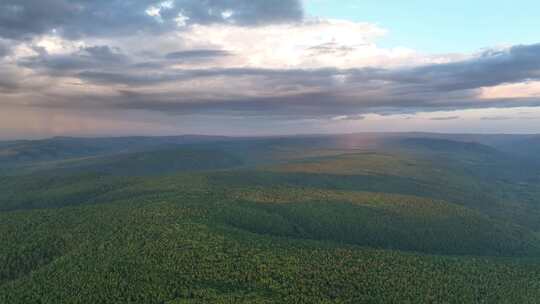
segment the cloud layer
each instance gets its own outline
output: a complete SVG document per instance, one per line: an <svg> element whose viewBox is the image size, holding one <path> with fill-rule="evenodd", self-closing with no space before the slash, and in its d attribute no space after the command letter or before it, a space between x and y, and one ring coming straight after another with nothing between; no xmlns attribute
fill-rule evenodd
<svg viewBox="0 0 540 304"><path fill-rule="evenodd" d="M0 5L0 36L17 39L23 37L27 38L33 36L47 33L54 30L69 38L74 38L84 36L107 36L131 34L139 31L160 32L172 30L179 25L225 23L232 23L243 26L258 25L273 23L299 21L303 15L300 1L294 0L267 1L263 0L170 0L159 2L148 0L131 1L127 0L20 0L4 0Z"/></svg>
<svg viewBox="0 0 540 304"><path fill-rule="evenodd" d="M432 111L540 106L540 44L493 48L476 54L458 54L428 55L406 48L380 48L375 42L387 32L378 26L366 23L305 17L300 1L235 0L117 1L91 0L4 0L0 5L0 107L23 107L94 112L100 110L153 112L168 115L214 115L236 117L261 117L271 120L288 120L319 119L337 122L360 121L368 114L407 114ZM459 114L432 118L433 122L459 120Z"/></svg>
<svg viewBox="0 0 540 304"><path fill-rule="evenodd" d="M540 79L540 45L517 46L495 52L486 52L470 59L441 64L437 63L405 68L379 68L365 67L344 69L338 68L291 68L221 67L198 68L181 66L234 57L234 53L221 50L197 49L167 53L151 62L144 62L125 54L121 50L106 46L83 47L69 54L50 54L45 51L35 56L25 57L17 62L18 66L32 71L35 77L46 77L53 81L68 81L89 87L103 87L100 93L78 93L77 87L65 91L66 97L60 92L53 93L45 89L40 92L45 96L54 96L55 103L64 107L82 107L90 105L86 100L93 100L92 107L131 108L187 114L209 111L232 112L247 115L270 115L295 114L305 116L347 115L351 113L363 113L410 112L428 109L432 110L533 105L539 104L536 98L490 99L480 98L480 88ZM26 90L23 79L19 79L19 83L12 83L11 87Z"/></svg>

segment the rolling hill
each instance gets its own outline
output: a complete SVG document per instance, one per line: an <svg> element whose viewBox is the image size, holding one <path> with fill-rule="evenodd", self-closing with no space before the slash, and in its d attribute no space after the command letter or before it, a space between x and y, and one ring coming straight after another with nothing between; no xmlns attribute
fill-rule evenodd
<svg viewBox="0 0 540 304"><path fill-rule="evenodd" d="M426 303L536 303L540 295L540 169L534 161L497 145L508 140L508 136L488 143L454 135L422 134L354 134L259 138L210 138L188 137L160 138L87 139L65 138L4 144L0 175L0 303Z"/></svg>

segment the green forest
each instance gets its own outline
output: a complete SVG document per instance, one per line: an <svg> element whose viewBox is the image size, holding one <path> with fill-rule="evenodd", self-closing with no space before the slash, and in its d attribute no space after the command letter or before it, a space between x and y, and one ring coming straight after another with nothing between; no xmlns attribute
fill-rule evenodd
<svg viewBox="0 0 540 304"><path fill-rule="evenodd" d="M115 303L149 303L162 304L203 303L538 303L540 296L540 157L514 152L514 147L538 144L538 139L504 136L485 142L479 137L421 136L403 133L270 138L126 138L102 139L55 138L46 140L6 142L0 145L0 304Z"/></svg>

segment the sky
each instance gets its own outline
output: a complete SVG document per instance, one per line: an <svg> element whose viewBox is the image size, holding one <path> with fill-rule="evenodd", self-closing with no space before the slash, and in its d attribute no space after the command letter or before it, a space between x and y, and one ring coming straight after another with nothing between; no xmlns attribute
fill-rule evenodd
<svg viewBox="0 0 540 304"><path fill-rule="evenodd" d="M298 0L114 0L1 0L0 5L0 139L38 138L68 136L170 135L181 134L257 135L407 131L462 133L540 133L540 19L536 15L540 7L537 1L442 1Z"/></svg>
<svg viewBox="0 0 540 304"><path fill-rule="evenodd" d="M306 0L305 5L306 13L313 16L324 16L328 18L352 20L358 22L367 22L379 25L389 31L389 35L380 41L381 46L392 47L407 46L428 53L475 52L484 48L490 48L502 45L531 44L539 42L540 19L537 12L540 8L540 3L535 0L503 1L499 0L464 0L442 1L424 0L410 0L406 1L392 0L340 0L338 5L333 0Z"/></svg>

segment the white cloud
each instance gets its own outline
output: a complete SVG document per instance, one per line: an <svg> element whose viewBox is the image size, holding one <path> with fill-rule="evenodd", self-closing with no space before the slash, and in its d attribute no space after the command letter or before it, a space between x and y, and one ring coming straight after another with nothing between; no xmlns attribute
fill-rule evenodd
<svg viewBox="0 0 540 304"><path fill-rule="evenodd" d="M373 24L329 19L314 19L294 24L272 25L248 28L231 25L196 25L180 35L187 47L194 48L206 48L211 47L229 50L237 54L237 58L229 63L233 66L243 66L273 68L309 68L326 67L347 68L352 67L409 65L426 61L418 53L411 49L403 48L382 49L377 46L375 40L387 34L385 30Z"/></svg>
<svg viewBox="0 0 540 304"><path fill-rule="evenodd" d="M155 6L151 6L145 11L146 13L146 14L152 17L160 17L160 8Z"/></svg>
<svg viewBox="0 0 540 304"><path fill-rule="evenodd" d="M235 13L231 10L226 10L221 12L221 15L223 19L227 19L231 18L234 14Z"/></svg>
<svg viewBox="0 0 540 304"><path fill-rule="evenodd" d="M75 51L86 45L85 41L77 40L68 40L61 37L57 35L45 35L35 39L35 40L29 43L31 46L35 46L43 48L48 54L67 54Z"/></svg>
<svg viewBox="0 0 540 304"><path fill-rule="evenodd" d="M540 97L540 81L531 81L529 82L518 83L510 84L506 84L490 87L482 88L480 94L480 98L487 99L519 98L527 98Z"/></svg>
<svg viewBox="0 0 540 304"><path fill-rule="evenodd" d="M150 16L155 18L159 22L163 22L162 16L161 15L161 11L165 9L171 9L175 6L172 0L168 0L170 1L165 1L160 3L157 5L150 6L146 9L145 13Z"/></svg>
<svg viewBox="0 0 540 304"><path fill-rule="evenodd" d="M365 119L365 115L358 114L356 115L346 115L336 116L331 118L331 121L354 121L363 120Z"/></svg>
<svg viewBox="0 0 540 304"><path fill-rule="evenodd" d="M185 27L190 19L190 18L186 16L182 13L179 13L177 17L176 16L175 21L178 27Z"/></svg>

